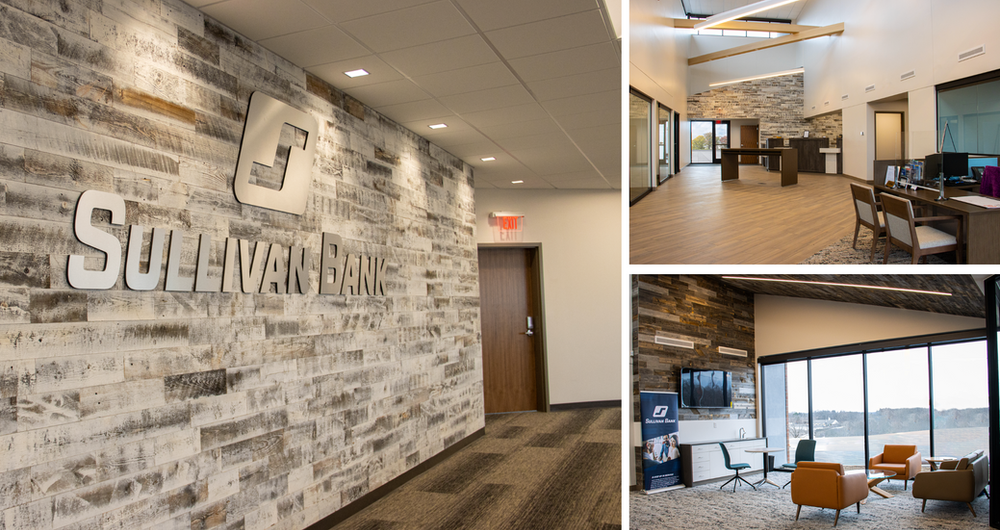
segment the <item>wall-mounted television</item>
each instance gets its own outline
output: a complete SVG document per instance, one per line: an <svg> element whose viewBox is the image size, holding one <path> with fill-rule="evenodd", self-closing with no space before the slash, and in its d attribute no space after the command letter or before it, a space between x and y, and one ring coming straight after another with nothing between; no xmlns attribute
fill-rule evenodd
<svg viewBox="0 0 1000 530"><path fill-rule="evenodd" d="M680 378L680 390L681 408L732 408L731 373L725 371L682 368Z"/></svg>

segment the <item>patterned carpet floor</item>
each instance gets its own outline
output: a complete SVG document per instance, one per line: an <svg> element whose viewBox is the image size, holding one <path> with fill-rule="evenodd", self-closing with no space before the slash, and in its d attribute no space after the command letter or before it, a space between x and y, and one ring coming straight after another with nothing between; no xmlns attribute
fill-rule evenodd
<svg viewBox="0 0 1000 530"><path fill-rule="evenodd" d="M740 486L734 494L730 486L723 490L718 489L723 480L691 488L669 491L652 495L636 492L630 493L630 530L672 529L676 528L701 529L779 530L784 529L828 529L833 526L835 510L803 506L799 520L795 521L796 505L792 504L790 489L778 489L769 485L755 491L746 486ZM972 530L989 528L989 500L983 495L973 503L978 517L974 517L965 504L956 502L928 501L925 513L921 513L921 499L913 498L900 481L889 481L878 486L895 496L887 500L873 493L869 495L859 515L854 505L842 511L837 527L849 530L873 529L884 530L917 529ZM789 479L786 473L774 473L776 483L783 484Z"/></svg>
<svg viewBox="0 0 1000 530"><path fill-rule="evenodd" d="M339 530L516 529L578 529L617 530L622 528L621 461L621 408L604 408L542 413L535 412L486 416L486 435L335 527Z"/></svg>
<svg viewBox="0 0 1000 530"><path fill-rule="evenodd" d="M885 237L880 238L876 244L875 262L870 261L871 253L872 231L862 227L858 237L857 249L852 248L853 238L853 232L839 241L815 254L803 262L803 264L867 264L871 263L882 264L885 248ZM910 264L913 260L909 253L894 246L890 254L889 264ZM928 264L946 264L947 262L937 255L931 255L926 258ZM953 254L941 254L952 260Z"/></svg>

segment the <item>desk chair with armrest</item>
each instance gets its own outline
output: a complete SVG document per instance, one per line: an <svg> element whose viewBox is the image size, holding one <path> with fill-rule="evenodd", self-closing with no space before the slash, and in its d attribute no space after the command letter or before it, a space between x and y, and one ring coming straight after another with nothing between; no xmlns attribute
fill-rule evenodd
<svg viewBox="0 0 1000 530"><path fill-rule="evenodd" d="M852 248L856 248L859 231L861 226L865 226L873 231L873 237L870 262L874 262L877 239L886 233L885 220L881 205L877 199L872 188L851 183L851 189L856 215L856 224Z"/></svg>
<svg viewBox="0 0 1000 530"><path fill-rule="evenodd" d="M885 193L881 194L886 222L887 234L884 263L888 263L891 250L893 244L912 254L912 263L917 264L920 259L926 260L926 255L952 251L956 252L956 262L961 264L962 254L960 247L962 240L962 220L960 216L946 216L916 217L913 212L912 203L908 200ZM916 226L920 223L953 219L957 223L956 236L929 226Z"/></svg>

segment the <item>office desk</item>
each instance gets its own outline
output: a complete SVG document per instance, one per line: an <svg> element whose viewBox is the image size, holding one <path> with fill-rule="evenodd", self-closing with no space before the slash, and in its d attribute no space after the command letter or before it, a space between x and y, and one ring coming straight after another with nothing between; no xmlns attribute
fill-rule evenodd
<svg viewBox="0 0 1000 530"><path fill-rule="evenodd" d="M721 167L722 181L735 180L739 178L739 155L776 157L780 159L781 171L781 186L797 184L798 162L798 150L791 148L733 148L721 150Z"/></svg>
<svg viewBox="0 0 1000 530"><path fill-rule="evenodd" d="M955 200L936 202L939 192L924 189L910 190L891 189L881 185L874 185L877 192L888 193L911 200L917 205L934 208L950 215L959 215L962 219L962 231L965 236L965 249L966 263L993 264L1000 264L1000 209L988 209ZM945 197L951 197L973 195L979 195L973 192L952 188L945 188Z"/></svg>

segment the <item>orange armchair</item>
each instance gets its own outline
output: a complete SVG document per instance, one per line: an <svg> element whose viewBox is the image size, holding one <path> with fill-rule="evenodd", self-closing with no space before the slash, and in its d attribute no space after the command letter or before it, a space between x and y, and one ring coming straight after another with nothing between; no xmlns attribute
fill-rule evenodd
<svg viewBox="0 0 1000 530"><path fill-rule="evenodd" d="M883 452L870 459L869 468L872 469L897 473L890 479L899 480L904 480L904 490L907 489L908 480L912 480L921 469L921 456L915 445L890 445L886 444Z"/></svg>
<svg viewBox="0 0 1000 530"><path fill-rule="evenodd" d="M832 509L836 510L834 525L836 527L841 509L856 503L859 514L861 501L867 498L869 490L866 477L863 473L845 474L843 465L838 463L812 462L797 462L797 468L791 475L791 492L792 500L798 507L796 514L796 522L803 505Z"/></svg>

